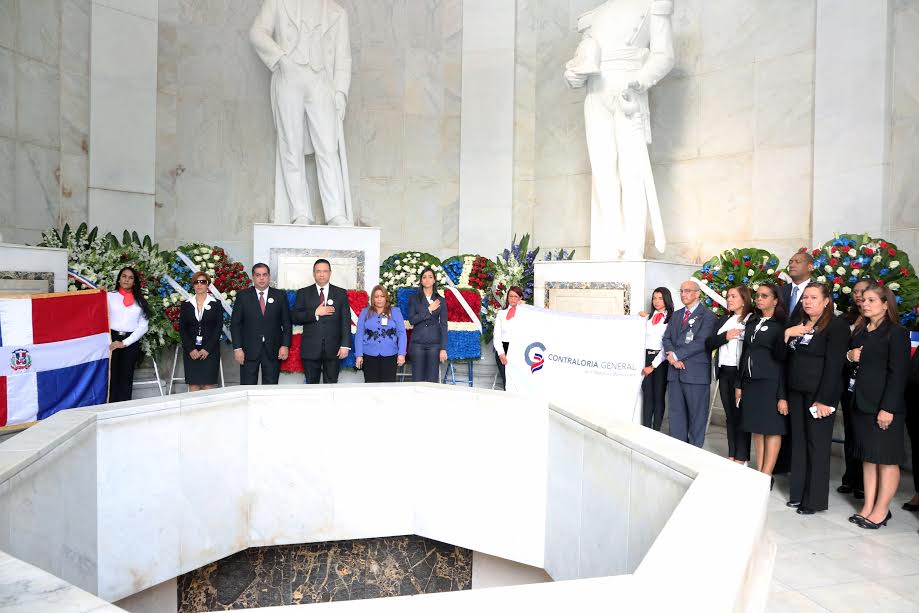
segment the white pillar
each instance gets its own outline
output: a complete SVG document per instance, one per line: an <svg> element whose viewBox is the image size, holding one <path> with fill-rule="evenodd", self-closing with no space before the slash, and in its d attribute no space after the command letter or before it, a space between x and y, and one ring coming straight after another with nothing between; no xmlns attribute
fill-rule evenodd
<svg viewBox="0 0 919 613"><path fill-rule="evenodd" d="M812 244L816 246L831 238L834 232L865 232L881 236L888 231L886 191L889 159L889 145L891 70L891 13L890 0L818 0L816 34L814 168L812 228Z"/></svg>
<svg viewBox="0 0 919 613"><path fill-rule="evenodd" d="M516 9L515 2L487 0L465 0L463 4L463 26L460 179L459 253L477 253L493 258L508 245L512 232L514 129L514 104Z"/></svg>
<svg viewBox="0 0 919 613"><path fill-rule="evenodd" d="M126 229L153 236L154 220L157 59L157 0L93 0L91 24L91 61L89 188L88 211L89 225L120 235Z"/></svg>

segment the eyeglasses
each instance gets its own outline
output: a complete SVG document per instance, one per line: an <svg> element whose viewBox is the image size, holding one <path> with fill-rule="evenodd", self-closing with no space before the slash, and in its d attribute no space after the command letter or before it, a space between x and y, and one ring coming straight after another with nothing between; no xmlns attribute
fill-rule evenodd
<svg viewBox="0 0 919 613"><path fill-rule="evenodd" d="M207 285L210 283L205 279L198 279L193 282L196 284L203 285Z"/></svg>
<svg viewBox="0 0 919 613"><path fill-rule="evenodd" d="M693 294L698 293L701 291L697 289L681 289L679 294Z"/></svg>

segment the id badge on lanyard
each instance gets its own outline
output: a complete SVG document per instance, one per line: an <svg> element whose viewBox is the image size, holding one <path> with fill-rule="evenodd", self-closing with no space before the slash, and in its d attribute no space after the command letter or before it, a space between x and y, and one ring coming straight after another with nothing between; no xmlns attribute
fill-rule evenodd
<svg viewBox="0 0 919 613"><path fill-rule="evenodd" d="M198 331L198 332L195 338L195 346L200 348L203 344L203 340L202 329L200 324L199 322Z"/></svg>
<svg viewBox="0 0 919 613"><path fill-rule="evenodd" d="M693 342L694 338L694 332L691 326L685 337L685 341L684 342L685 344L689 344Z"/></svg>

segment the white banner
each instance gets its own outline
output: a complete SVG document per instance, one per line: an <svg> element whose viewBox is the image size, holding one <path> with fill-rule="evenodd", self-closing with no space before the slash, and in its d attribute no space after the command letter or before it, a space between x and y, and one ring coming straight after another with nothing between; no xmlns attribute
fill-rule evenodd
<svg viewBox="0 0 919 613"><path fill-rule="evenodd" d="M526 306L518 306L514 322L512 345L508 348L507 390L545 401L600 425L611 420L641 421L641 371L644 365L645 320L634 316L600 316L561 312Z"/></svg>

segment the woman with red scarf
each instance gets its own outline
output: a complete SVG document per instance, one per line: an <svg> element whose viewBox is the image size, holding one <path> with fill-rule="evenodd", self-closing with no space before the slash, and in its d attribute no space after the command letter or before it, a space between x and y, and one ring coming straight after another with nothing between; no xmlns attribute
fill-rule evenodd
<svg viewBox="0 0 919 613"><path fill-rule="evenodd" d="M642 384L643 402L642 425L660 431L664 416L668 369L669 365L662 351L662 338L674 309L673 299L669 289L665 287L658 287L651 293L652 313L641 311L640 316L646 318L646 364L642 372L644 379Z"/></svg>
<svg viewBox="0 0 919 613"><path fill-rule="evenodd" d="M506 391L506 366L508 361L507 354L511 342L517 306L523 301L523 289L517 286L513 286L508 289L505 309L498 312L495 321L493 337L493 344L496 362L502 382L502 386Z"/></svg>
<svg viewBox="0 0 919 613"><path fill-rule="evenodd" d="M149 306L142 294L136 271L130 267L125 267L118 272L118 289L107 294L111 340L109 402L115 402L131 400L135 368L141 357L140 339L147 332L150 313Z"/></svg>

